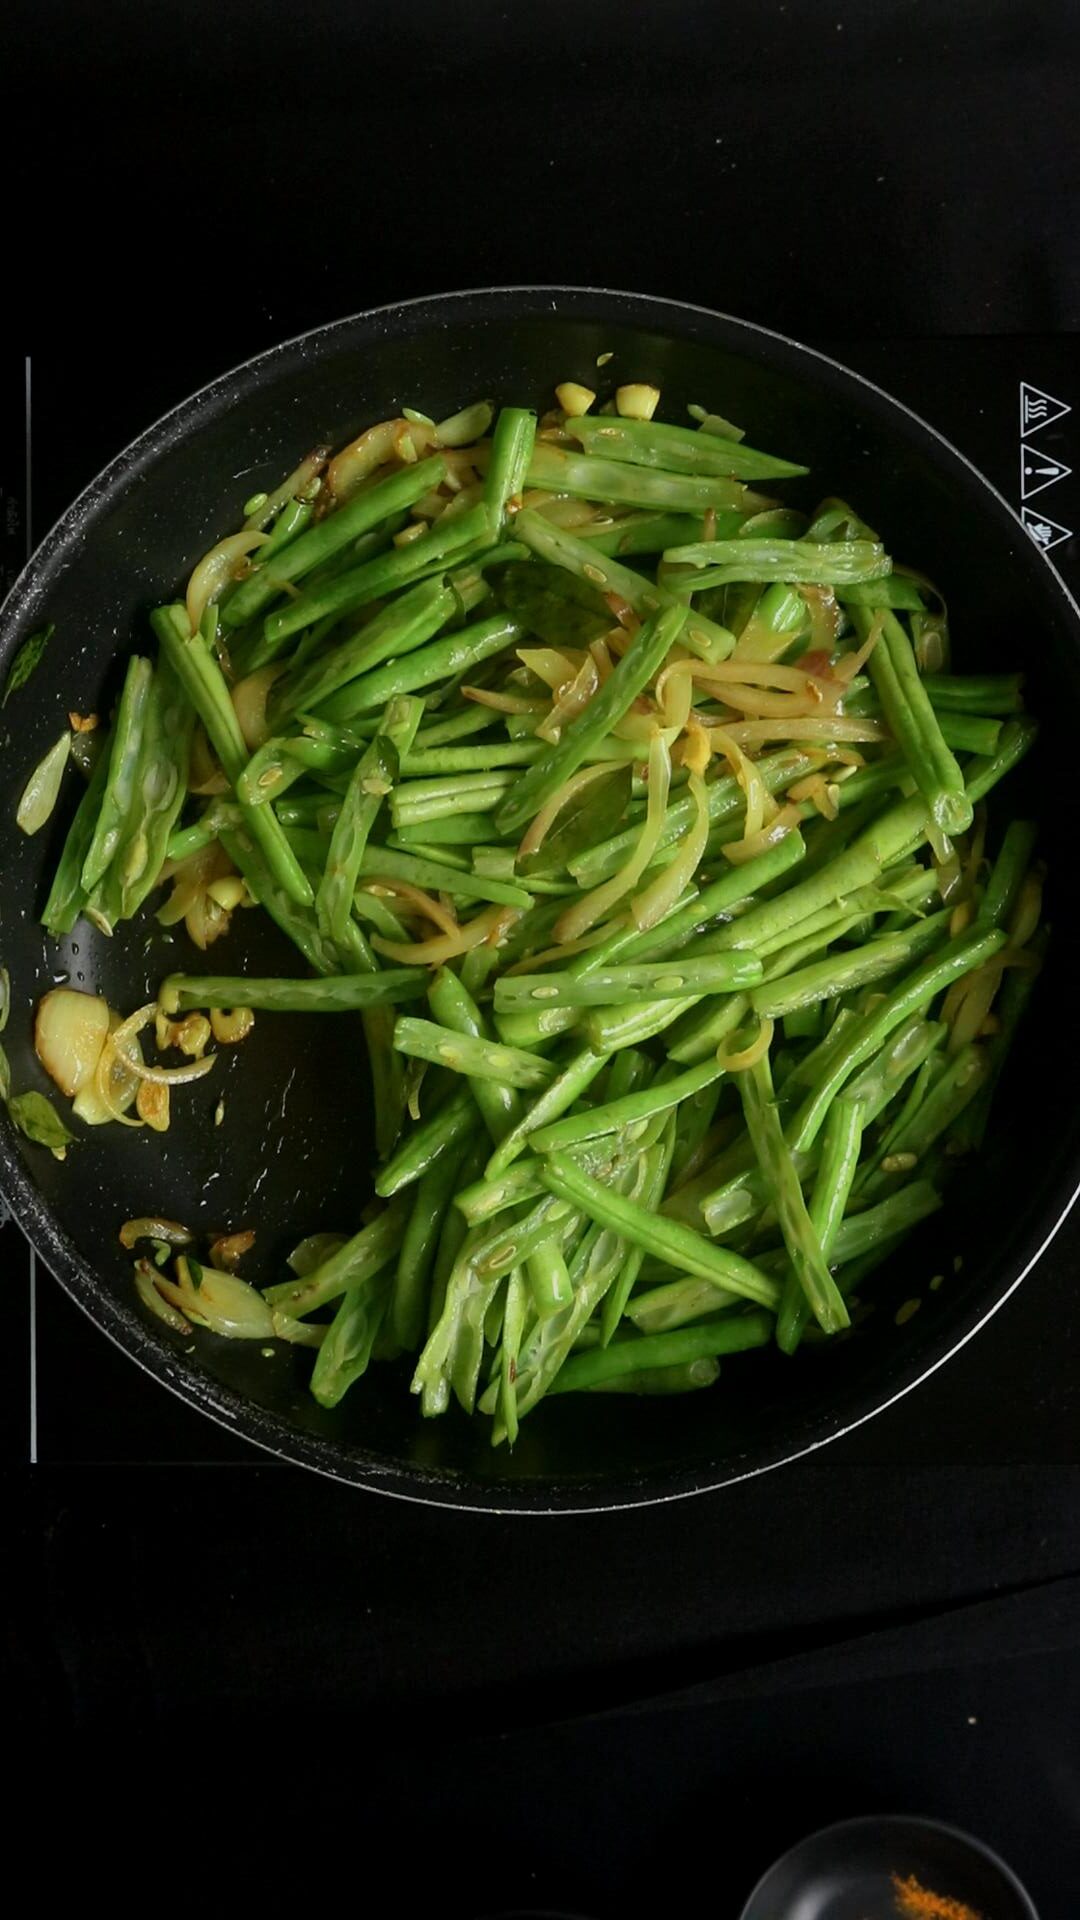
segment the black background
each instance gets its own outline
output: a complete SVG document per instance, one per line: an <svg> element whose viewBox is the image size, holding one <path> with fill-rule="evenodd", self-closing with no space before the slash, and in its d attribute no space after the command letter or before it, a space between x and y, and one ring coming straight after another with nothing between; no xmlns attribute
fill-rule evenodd
<svg viewBox="0 0 1080 1920"><path fill-rule="evenodd" d="M552 1521L499 1521L395 1506L261 1464L135 1379L61 1301L49 1309L54 1460L9 1474L17 1674L29 1729L89 1792L91 1749L202 1780L209 1750L216 1789L287 1819L290 1847L344 1830L342 1870L361 1891L373 1847L422 1875L397 1906L467 1913L542 1895L603 1913L677 1910L707 1874L712 1907L727 1920L773 1853L818 1820L898 1804L959 1820L998 1844L1032 1883L1046 1920L1080 1912L1079 1445L1075 1229L978 1341L920 1394L814 1460L729 1493L654 1512ZM355 308L446 287L543 280L625 286L700 301L835 347L928 413L1004 483L1015 456L1013 417L982 418L1022 377L1075 380L1080 309L1080 171L1075 123L1080 38L1075 7L990 4L568 4L141 5L11 7L1 21L5 309L35 368L35 512L39 531L121 443L203 380L276 339ZM545 1724L703 1685L695 1704L545 1730ZM121 1464L107 1466L110 1427L95 1402L128 1405ZM4 1400L13 1435L24 1427L22 1363Z"/></svg>

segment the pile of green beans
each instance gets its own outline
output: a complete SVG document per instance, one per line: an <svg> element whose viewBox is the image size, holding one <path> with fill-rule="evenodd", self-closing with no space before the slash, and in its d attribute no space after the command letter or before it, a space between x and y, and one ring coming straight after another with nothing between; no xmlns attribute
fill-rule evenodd
<svg viewBox="0 0 1080 1920"><path fill-rule="evenodd" d="M291 1257L292 1277L262 1289L278 1335L317 1347L311 1391L333 1406L374 1361L399 1364L426 1417L458 1405L512 1445L522 1420L549 1392L676 1394L713 1385L725 1357L770 1346L780 1368L805 1344L845 1338L875 1303L869 1275L940 1205L950 1165L981 1142L993 1093L1046 949L1035 827L985 804L1036 739L1018 674L953 673L945 601L842 501L806 511L806 467L753 449L718 416L691 410L700 426L657 422L634 387L598 408L578 385L550 413L481 404L438 425L409 410L246 510L266 537L211 588L152 614L157 656L134 656L41 917L59 938L84 914L109 933L140 912L154 886L227 871L292 940L305 967L294 978L174 971L159 988L163 1015L225 1009L360 1016L368 1044L376 1115L374 1164L354 1222L319 1222ZM355 1155L367 1139L368 1092L358 1089Z"/></svg>

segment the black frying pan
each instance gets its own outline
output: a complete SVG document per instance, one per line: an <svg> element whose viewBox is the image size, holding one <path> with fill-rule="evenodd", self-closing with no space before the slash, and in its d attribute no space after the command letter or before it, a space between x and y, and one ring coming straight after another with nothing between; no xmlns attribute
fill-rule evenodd
<svg viewBox="0 0 1080 1920"><path fill-rule="evenodd" d="M331 1413L305 1393L306 1356L201 1336L185 1347L139 1307L116 1232L123 1219L153 1210L213 1228L257 1227L256 1279L279 1272L283 1254L304 1232L352 1226L371 1188L371 1099L362 1040L346 1020L259 1019L255 1037L206 1085L176 1096L167 1137L109 1127L80 1139L62 1166L0 1125L0 1181L5 1198L50 1267L94 1322L167 1387L244 1436L295 1461L382 1492L451 1505L538 1511L643 1503L715 1487L790 1459L864 1420L916 1384L966 1341L1024 1277L1072 1202L1080 1165L1080 1109L1047 1090L1077 1085L1080 1027L1072 1012L1080 933L1072 889L1076 716L1080 699L1080 616L1058 577L989 484L926 424L865 380L785 338L704 310L626 294L549 288L498 290L440 297L349 318L285 344L221 378L155 425L103 472L46 538L3 609L0 672L23 637L48 619L57 629L45 666L7 708L0 808L0 957L11 971L15 1006L5 1039L17 1087L47 1086L31 1051L30 1003L63 972L127 1010L143 1002L179 954L149 916L111 942L81 923L62 951L46 941L36 919L67 821L28 841L13 826L20 785L73 708L105 710L118 684L117 657L146 641L145 608L173 589L250 492L273 485L314 441L339 442L408 402L440 415L481 394L545 405L560 378L592 379L600 352L613 352L604 379L647 378L662 387L667 418L702 400L747 426L751 440L811 464L818 489L850 496L897 554L929 572L947 591L961 666L1026 668L1032 704L1046 722L1036 761L1009 782L1008 805L1039 805L1054 873L1054 943L1033 1016L1002 1088L986 1153L955 1182L946 1212L909 1243L874 1284L879 1308L854 1340L788 1360L766 1352L729 1365L717 1390L669 1402L555 1399L528 1419L513 1455L497 1451L462 1416L421 1424L402 1368L376 1369ZM213 957L223 970L295 971L296 957L260 914L241 914ZM925 1293L922 1311L898 1330L896 1304ZM228 1111L220 1130L210 1120L222 1090Z"/></svg>

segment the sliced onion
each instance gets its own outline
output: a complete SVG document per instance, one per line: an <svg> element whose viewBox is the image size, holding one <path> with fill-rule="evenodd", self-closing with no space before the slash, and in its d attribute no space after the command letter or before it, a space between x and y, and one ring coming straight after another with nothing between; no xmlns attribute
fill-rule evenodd
<svg viewBox="0 0 1080 1920"><path fill-rule="evenodd" d="M204 555L191 574L186 591L186 606L192 634L197 632L208 605L217 600L223 590L236 575L239 563L268 540L269 535L256 528L246 528L238 533L227 536Z"/></svg>
<svg viewBox="0 0 1080 1920"><path fill-rule="evenodd" d="M137 1043L137 1036L157 1018L158 1002L150 1002L123 1021L109 1037L106 1046L120 1055L125 1065L139 1080L165 1087L186 1084L204 1077L212 1069L216 1055L210 1055L174 1068L154 1068L146 1066Z"/></svg>
<svg viewBox="0 0 1080 1920"><path fill-rule="evenodd" d="M831 653L838 636L840 624L840 612L833 589L814 585L800 585L798 590L807 607L810 619L810 649Z"/></svg>
<svg viewBox="0 0 1080 1920"><path fill-rule="evenodd" d="M881 742L890 738L884 724L874 719L830 715L819 717L809 717L791 721L759 719L737 723L729 729L729 737L743 745L756 745L775 740Z"/></svg>
<svg viewBox="0 0 1080 1920"><path fill-rule="evenodd" d="M245 528L265 529L279 511L292 499L307 496L314 482L324 469L330 456L331 448L319 446L315 448L279 486L266 496L256 510L245 519Z"/></svg>
<svg viewBox="0 0 1080 1920"><path fill-rule="evenodd" d="M829 791L831 784L823 773L814 773L792 784L787 790L788 799L798 803L811 802L824 817L831 820L838 816L839 808L834 794Z"/></svg>
<svg viewBox="0 0 1080 1920"><path fill-rule="evenodd" d="M1043 889L1042 876L1037 872L1029 872L1024 878L1017 901L1010 919L1008 928L1010 949L1024 949L1037 930L1041 918Z"/></svg>
<svg viewBox="0 0 1080 1920"><path fill-rule="evenodd" d="M575 941L561 944L529 955L505 969L503 977L509 977L516 974L530 974L552 964L562 964L566 960L599 944L608 938L616 929L614 925L601 925Z"/></svg>
<svg viewBox="0 0 1080 1920"><path fill-rule="evenodd" d="M671 769L670 749L664 736L656 731L651 742L649 755L647 812L635 848L621 869L606 882L569 907L560 917L553 929L556 941L573 941L604 917L634 888L655 854L666 815Z"/></svg>
<svg viewBox="0 0 1080 1920"><path fill-rule="evenodd" d="M492 906L457 930L455 935L413 943L388 941L377 935L372 935L371 944L382 955L404 965L440 965L500 935L503 928L514 923L520 916L517 910Z"/></svg>
<svg viewBox="0 0 1080 1920"><path fill-rule="evenodd" d="M605 762L597 765L581 769L564 782L533 818L517 849L516 860L521 861L533 853L540 847L555 820L574 795L610 769Z"/></svg>
<svg viewBox="0 0 1080 1920"><path fill-rule="evenodd" d="M721 1042L716 1054L717 1062L728 1072L736 1073L749 1069L768 1052L774 1034L774 1024L771 1018L766 1017L760 1021L758 1034L750 1045L740 1050L728 1052L726 1042Z"/></svg>
<svg viewBox="0 0 1080 1920"><path fill-rule="evenodd" d="M16 814L16 823L27 836L35 835L48 821L56 805L71 749L71 734L67 731L60 735L32 772L21 795Z"/></svg>
<svg viewBox="0 0 1080 1920"><path fill-rule="evenodd" d="M248 1229L221 1236L213 1242L210 1248L210 1259L213 1266L228 1272L233 1272L241 1259L252 1248L256 1237L254 1229Z"/></svg>
<svg viewBox="0 0 1080 1920"><path fill-rule="evenodd" d="M327 1324L313 1323L299 1320L275 1308L272 1312L273 1333L276 1337L292 1344L314 1348L321 1347L330 1329Z"/></svg>
<svg viewBox="0 0 1080 1920"><path fill-rule="evenodd" d="M552 647L525 647L516 649L516 656L530 672L556 693L575 676L588 656L578 649L559 649Z"/></svg>
<svg viewBox="0 0 1080 1920"><path fill-rule="evenodd" d="M780 809L772 820L753 835L725 845L722 849L724 857L734 864L742 864L775 845L800 822L801 814L797 805L787 805Z"/></svg>
<svg viewBox="0 0 1080 1920"><path fill-rule="evenodd" d="M686 726L692 710L693 690L693 679L689 660L682 660L667 664L657 676L654 687L655 700L664 725L673 728L678 733Z"/></svg>
<svg viewBox="0 0 1080 1920"><path fill-rule="evenodd" d="M745 801L744 838L751 838L758 834L772 810L774 804L757 767L743 752L733 732L715 727L709 730L710 745L723 754L744 795Z"/></svg>
<svg viewBox="0 0 1080 1920"><path fill-rule="evenodd" d="M386 891L412 904L421 915L429 920L449 937L454 938L459 930L456 916L429 893L410 883L402 881L391 876L374 875L365 877L363 891Z"/></svg>
<svg viewBox="0 0 1080 1920"><path fill-rule="evenodd" d="M255 1288L234 1275L205 1266L199 1266L199 1284L197 1288L187 1257L181 1255L176 1262L177 1282L171 1282L164 1275L157 1278L156 1285L159 1291L191 1320L224 1337L233 1338L267 1339L274 1335L272 1311Z"/></svg>
<svg viewBox="0 0 1080 1920"><path fill-rule="evenodd" d="M546 711L544 701L520 695L495 692L491 689L462 686L461 691L463 697L495 711L518 714L541 714Z"/></svg>
<svg viewBox="0 0 1080 1920"><path fill-rule="evenodd" d="M568 496L549 494L537 508L544 518L556 525L569 530L587 527L596 521L600 510L594 504ZM526 504L523 498L522 505Z"/></svg>
<svg viewBox="0 0 1080 1920"><path fill-rule="evenodd" d="M856 651L845 655L837 663L835 669L837 676L849 685L861 670L877 644L881 633L883 617L879 615L872 623L866 639Z"/></svg>
<svg viewBox="0 0 1080 1920"><path fill-rule="evenodd" d="M494 417L494 407L489 401L479 401L437 423L436 433L439 444L453 448L463 448L478 440L487 433Z"/></svg>
<svg viewBox="0 0 1080 1920"><path fill-rule="evenodd" d="M600 673L595 661L589 653L575 676L561 687L551 708L536 730L538 737L550 743L558 742L564 727L584 710L600 687Z"/></svg>
<svg viewBox="0 0 1080 1920"><path fill-rule="evenodd" d="M334 504L340 504L357 491L362 481L394 457L396 436L400 428L409 424L402 419L393 419L372 425L336 454L326 471L325 486Z"/></svg>
<svg viewBox="0 0 1080 1920"><path fill-rule="evenodd" d="M691 772L688 784L695 806L695 820L689 831L680 842L674 857L666 868L639 894L631 900L631 915L636 926L643 931L660 922L690 884L704 855L710 825L707 790L700 775Z"/></svg>
<svg viewBox="0 0 1080 1920"><path fill-rule="evenodd" d="M177 1308L166 1301L159 1290L159 1283L163 1277L145 1260L135 1262L135 1287L140 1299L149 1310L173 1331L186 1335L192 1332L191 1324Z"/></svg>
<svg viewBox="0 0 1080 1920"><path fill-rule="evenodd" d="M139 1083L126 1058L117 1055L110 1038L103 1048L95 1071L93 1090L101 1107L109 1118L129 1127L138 1128L144 1124L140 1118L131 1119L125 1109L131 1105L137 1094ZM85 1088L78 1099L85 1099Z"/></svg>
<svg viewBox="0 0 1080 1920"><path fill-rule="evenodd" d="M120 1243L128 1250L132 1250L140 1238L161 1242L171 1246L183 1247L192 1243L195 1236L189 1229L177 1222L160 1216L137 1217L124 1223L119 1234Z"/></svg>
<svg viewBox="0 0 1080 1920"><path fill-rule="evenodd" d="M231 699L245 744L252 753L265 743L271 732L266 713L267 701L271 688L284 670L282 663L276 662L255 671L237 682L231 690Z"/></svg>

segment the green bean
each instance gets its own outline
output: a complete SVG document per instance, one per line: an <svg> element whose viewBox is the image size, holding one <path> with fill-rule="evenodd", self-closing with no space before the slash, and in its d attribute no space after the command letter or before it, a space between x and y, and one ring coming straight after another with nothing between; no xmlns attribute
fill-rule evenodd
<svg viewBox="0 0 1080 1920"><path fill-rule="evenodd" d="M903 1171L908 1171L925 1157L928 1149L947 1131L986 1084L991 1068L986 1048L973 1042L967 1044L954 1055L928 1090L915 1111L889 1132L884 1143L885 1151L876 1171L860 1188L861 1195L871 1198L888 1186L889 1179L898 1166L890 1166L890 1161L904 1163Z"/></svg>
<svg viewBox="0 0 1080 1920"><path fill-rule="evenodd" d="M381 706L397 695L425 688L474 668L482 661L501 653L525 637L524 628L504 615L494 615L433 641L350 682L320 704L320 716L339 721Z"/></svg>
<svg viewBox="0 0 1080 1920"><path fill-rule="evenodd" d="M527 471L527 486L616 505L691 513L730 509L752 512L768 503L735 480L710 475L670 472L599 459L539 441L534 447Z"/></svg>
<svg viewBox="0 0 1080 1920"><path fill-rule="evenodd" d="M700 474L751 480L804 475L809 469L757 451L731 439L717 440L698 431L664 423L590 415L568 417L564 430L583 447L585 452L617 461L679 473Z"/></svg>
<svg viewBox="0 0 1080 1920"><path fill-rule="evenodd" d="M41 923L53 938L60 939L71 933L86 904L87 896L81 877L83 865L93 837L110 774L110 754L102 749L89 782L78 804L41 916Z"/></svg>
<svg viewBox="0 0 1080 1920"><path fill-rule="evenodd" d="M569 1264L574 1297L565 1309L537 1323L520 1358L516 1382L518 1415L523 1416L543 1397L588 1321L616 1282L626 1260L626 1245L620 1234L595 1224L585 1232ZM659 1141L616 1175L631 1200L648 1204L663 1167L663 1148ZM492 1437L497 1444L504 1435L498 1422Z"/></svg>
<svg viewBox="0 0 1080 1920"><path fill-rule="evenodd" d="M176 827L170 832L164 854L169 861L180 862L210 845L217 839L222 828L234 831L242 821L241 809L232 802L214 798L205 808L200 818L185 828Z"/></svg>
<svg viewBox="0 0 1080 1920"><path fill-rule="evenodd" d="M592 1393L618 1393L642 1397L658 1395L671 1396L704 1389L714 1384L720 1374L720 1364L717 1359L705 1356L677 1365L670 1364L655 1368L649 1368L597 1381L583 1390Z"/></svg>
<svg viewBox="0 0 1080 1920"><path fill-rule="evenodd" d="M736 1078L748 1130L797 1280L818 1323L826 1333L835 1333L849 1324L848 1314L827 1264L817 1229L806 1207L799 1179L777 1110L767 1052Z"/></svg>
<svg viewBox="0 0 1080 1920"><path fill-rule="evenodd" d="M917 1014L899 1026L868 1064L841 1093L836 1104L860 1105L864 1129L873 1123L895 1097L905 1083L944 1042L948 1031L943 1023L927 1021Z"/></svg>
<svg viewBox="0 0 1080 1920"><path fill-rule="evenodd" d="M534 1151L545 1153L592 1140L669 1110L719 1079L725 1070L714 1061L710 1061L682 1075L630 1093L533 1131L529 1142Z"/></svg>
<svg viewBox="0 0 1080 1920"><path fill-rule="evenodd" d="M807 541L757 539L743 535L731 540L703 541L667 550L664 565L697 568L696 575L687 575L681 584L696 592L744 581L834 586L879 578L891 571L891 561L881 546L868 540L822 544Z"/></svg>
<svg viewBox="0 0 1080 1920"><path fill-rule="evenodd" d="M711 1282L684 1276L652 1286L634 1296L627 1306L626 1315L639 1332L650 1335L664 1332L707 1318L716 1323L716 1317L732 1306L741 1304L737 1295L717 1289Z"/></svg>
<svg viewBox="0 0 1080 1920"><path fill-rule="evenodd" d="M552 1079L491 1156L485 1170L485 1178L494 1180L506 1170L529 1142L533 1132L561 1117L584 1093L606 1064L606 1056L587 1046L575 1054L559 1070L551 1069Z"/></svg>
<svg viewBox="0 0 1080 1920"><path fill-rule="evenodd" d="M487 506L480 504L453 517L440 520L421 536L374 558L319 585L313 584L281 609L268 615L265 630L268 644L272 646L330 614L339 615L445 569L452 560L461 560L469 549L476 551L494 545L494 534Z"/></svg>
<svg viewBox="0 0 1080 1920"><path fill-rule="evenodd" d="M906 1232L941 1208L942 1202L940 1195L928 1180L920 1180L900 1189L877 1205L846 1217L838 1228L832 1251L833 1260L840 1267L863 1256L882 1244Z"/></svg>
<svg viewBox="0 0 1080 1920"><path fill-rule="evenodd" d="M411 751L405 758L402 770L406 778L437 775L482 772L529 764L544 751L544 743L532 740L517 742L503 740L480 746L461 747L451 746Z"/></svg>
<svg viewBox="0 0 1080 1920"><path fill-rule="evenodd" d="M404 696L388 704L375 739L354 768L334 826L325 868L316 893L315 906L320 925L333 939L343 940L353 908L353 902L370 835L387 792L392 789L401 757L415 736L423 708L423 702Z"/></svg>
<svg viewBox="0 0 1080 1920"><path fill-rule="evenodd" d="M976 931L951 942L942 953L932 954L894 988L887 998L860 1019L827 1072L811 1090L793 1122L789 1137L792 1146L805 1150L812 1144L832 1099L857 1065L864 1063L895 1027L959 978L994 955L1005 943L1005 935L998 930Z"/></svg>
<svg viewBox="0 0 1080 1920"><path fill-rule="evenodd" d="M387 846L424 857L434 857L435 849L445 861L448 848L457 846L472 847L493 841L495 831L490 813L475 811L451 813L436 819L402 827L388 836Z"/></svg>
<svg viewBox="0 0 1080 1920"><path fill-rule="evenodd" d="M524 910L532 905L532 895L524 888L395 850L392 854L379 847L368 846L361 854L360 875L368 879L390 875L434 891L444 891L464 900L480 900Z"/></svg>
<svg viewBox="0 0 1080 1920"><path fill-rule="evenodd" d="M84 893L89 895L104 875L119 845L134 792L146 719L153 683L153 667L149 660L133 654L129 661L110 743L108 775L90 842L82 865L81 882Z"/></svg>
<svg viewBox="0 0 1080 1920"><path fill-rule="evenodd" d="M890 730L901 747L917 786L941 832L954 834L965 831L972 821L972 806L959 765L942 738L940 725L918 672L910 642L899 620L888 610L876 614L855 607L853 616L857 632L865 639L876 624L879 638L869 657L869 670Z"/></svg>
<svg viewBox="0 0 1080 1920"><path fill-rule="evenodd" d="M445 966L438 971L428 990L429 1005L436 1021L451 1031L491 1041L490 1029L463 983ZM520 1101L515 1090L510 1084L483 1077L473 1077L469 1084L481 1116L494 1144L498 1144L517 1122L520 1116Z"/></svg>
<svg viewBox="0 0 1080 1920"><path fill-rule="evenodd" d="M455 743L474 734L487 731L503 717L480 705L470 704L459 712L453 713L443 720L434 722L421 728L414 744L415 753L423 753L449 743Z"/></svg>
<svg viewBox="0 0 1080 1920"><path fill-rule="evenodd" d="M595 1221L683 1271L714 1281L718 1286L775 1310L779 1300L779 1286L749 1261L704 1239L699 1233L672 1220L651 1214L593 1179L565 1154L553 1153L544 1161L543 1178L550 1191L577 1207Z"/></svg>
<svg viewBox="0 0 1080 1920"><path fill-rule="evenodd" d="M681 998L688 994L712 994L756 986L762 978L761 962L752 954L721 955L639 966L616 967L573 978L556 975L516 975L496 983L495 1002L497 1010L507 1012L538 1003L585 1007L622 1003L645 992L651 1001Z"/></svg>
<svg viewBox="0 0 1080 1920"><path fill-rule="evenodd" d="M275 557L273 568L269 573L256 555L253 572L224 605L222 616L226 627L237 628L261 613L280 591L282 582L291 583L338 554L358 536L373 529L390 516L411 507L445 478L446 466L441 455L435 454L379 481L327 515ZM309 625L307 618L298 624Z"/></svg>
<svg viewBox="0 0 1080 1920"><path fill-rule="evenodd" d="M360 1285L352 1287L344 1294L334 1318L317 1353L310 1383L312 1395L322 1406L335 1407L350 1386L366 1372L390 1302L392 1283L391 1271L387 1269Z"/></svg>
<svg viewBox="0 0 1080 1920"><path fill-rule="evenodd" d="M1022 707L1023 674L954 676L937 674L927 676L923 683L927 695L938 712L957 711L995 716L1005 716L1019 711Z"/></svg>
<svg viewBox="0 0 1080 1920"><path fill-rule="evenodd" d="M646 1369L683 1365L705 1357L740 1352L769 1344L774 1324L770 1315L760 1312L717 1319L704 1326L635 1337L569 1357L548 1389L554 1393L577 1391Z"/></svg>
<svg viewBox="0 0 1080 1920"><path fill-rule="evenodd" d="M759 1017L777 1019L796 1009L816 1005L874 981L885 978L936 946L947 930L952 909L944 909L901 934L876 936L864 945L786 975L751 992L751 1004Z"/></svg>
<svg viewBox="0 0 1080 1920"><path fill-rule="evenodd" d="M1037 833L1036 825L1030 821L1015 819L1009 823L977 914L979 926L997 927L1008 921L1025 875L1033 856Z"/></svg>
<svg viewBox="0 0 1080 1920"><path fill-rule="evenodd" d="M111 924L133 917L157 883L171 833L186 798L193 713L168 662L162 659L155 668L146 707L139 753L125 819L109 871L95 891L105 897L105 917Z"/></svg>
<svg viewBox="0 0 1080 1920"><path fill-rule="evenodd" d="M185 609L162 607L154 611L150 618L165 657L169 660L218 757L227 778L235 789L249 757L226 684L201 634L188 634ZM299 865L271 808L243 806L245 826L280 889L299 906L310 906L314 893Z"/></svg>
<svg viewBox="0 0 1080 1920"><path fill-rule="evenodd" d="M390 660L411 654L431 641L457 610L454 591L442 578L423 580L376 615L372 620L274 685L269 704L274 723L278 725L289 715L317 710L333 694Z"/></svg>
<svg viewBox="0 0 1080 1920"><path fill-rule="evenodd" d="M576 529L577 536L594 551L613 558L622 558L645 554L661 554L670 546L703 538L704 522L701 516L673 513L642 511L611 519L600 517ZM717 514L717 535L721 537L735 534L747 517L742 511L735 509Z"/></svg>
<svg viewBox="0 0 1080 1920"><path fill-rule="evenodd" d="M545 1088L554 1076L554 1067L538 1057L504 1045L453 1032L435 1023L406 1016L395 1022L393 1043L396 1050L410 1057L424 1059L470 1076L477 1075L525 1090Z"/></svg>
<svg viewBox="0 0 1080 1920"><path fill-rule="evenodd" d="M1038 731L1037 723L1028 716L1007 722L1003 729L996 753L992 756L977 756L969 762L966 772L966 792L973 805L983 798L1026 754L1034 744Z"/></svg>
<svg viewBox="0 0 1080 1920"><path fill-rule="evenodd" d="M668 1181L675 1138L675 1117L673 1113L653 1120L650 1125L661 1129L654 1140L648 1139L648 1129L638 1143L641 1159L642 1174L634 1196L647 1213L654 1214L662 1199ZM643 1247L631 1244L627 1250L620 1269L614 1277L601 1305L601 1345L606 1346L612 1341L636 1286L645 1256ZM575 1156L576 1164L583 1166L580 1157Z"/></svg>
<svg viewBox="0 0 1080 1920"><path fill-rule="evenodd" d="M809 1216L826 1262L830 1259L857 1171L863 1133L864 1114L859 1102L842 1098L833 1103L826 1120L821 1153L809 1207ZM810 1302L794 1269L785 1286L776 1328L776 1342L784 1353L795 1352L810 1316Z"/></svg>
<svg viewBox="0 0 1080 1920"><path fill-rule="evenodd" d="M550 1239L542 1242L524 1261L533 1307L539 1318L545 1318L565 1307L572 1298L572 1288L568 1269L561 1247L557 1241Z"/></svg>
<svg viewBox="0 0 1080 1920"><path fill-rule="evenodd" d="M524 825L583 763L593 743L608 732L626 712L663 663L672 645L678 640L685 621L685 609L671 607L660 610L642 625L612 672L583 711L565 725L557 742L545 748L544 753L528 768L503 801L496 814L496 824L506 832Z"/></svg>
<svg viewBox="0 0 1080 1920"><path fill-rule="evenodd" d="M263 1290L267 1304L297 1318L302 1318L340 1296L371 1281L398 1252L406 1227L410 1206L409 1200L395 1198L375 1220L356 1233L305 1276L273 1285Z"/></svg>
<svg viewBox="0 0 1080 1920"><path fill-rule="evenodd" d="M422 1178L441 1156L467 1140L475 1121L475 1105L467 1086L462 1086L451 1093L437 1111L417 1125L376 1176L375 1191L382 1197L392 1196Z"/></svg>
<svg viewBox="0 0 1080 1920"><path fill-rule="evenodd" d="M501 528L505 525L508 503L519 502L534 448L536 432L536 415L528 410L515 407L503 407L499 414L494 431L484 486L484 496L493 528Z"/></svg>
<svg viewBox="0 0 1080 1920"><path fill-rule="evenodd" d="M400 1346L408 1352L417 1351L425 1332L428 1290L440 1235L454 1195L455 1187L469 1145L464 1138L440 1154L417 1184L413 1204L399 1253L390 1306L390 1323Z"/></svg>
<svg viewBox="0 0 1080 1920"><path fill-rule="evenodd" d="M166 977L159 990L159 1004L170 1016L195 1008L249 1008L270 1012L336 1013L363 1010L376 1005L388 1005L423 996L428 978L421 968L397 968L374 972L306 979L260 978L249 976L202 976L176 973Z"/></svg>
<svg viewBox="0 0 1080 1920"><path fill-rule="evenodd" d="M839 586L835 596L842 607L856 606L877 610L885 608L922 612L926 606L923 594L913 580L897 572L876 580Z"/></svg>

